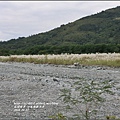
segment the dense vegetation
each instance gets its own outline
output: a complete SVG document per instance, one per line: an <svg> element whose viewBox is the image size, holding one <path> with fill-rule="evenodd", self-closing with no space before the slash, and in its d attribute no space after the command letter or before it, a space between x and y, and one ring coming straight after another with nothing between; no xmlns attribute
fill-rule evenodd
<svg viewBox="0 0 120 120"><path fill-rule="evenodd" d="M71 23L66 24L68 25L63 25L48 32L36 34L37 35L32 35L28 37L20 37L17 39L12 39L6 42L0 42L0 55L20 54L51 54L70 53L93 53L98 52L102 53L107 52L115 52L119 53L120 51L120 6L118 6L118 7L106 10L96 14L88 16Z"/></svg>

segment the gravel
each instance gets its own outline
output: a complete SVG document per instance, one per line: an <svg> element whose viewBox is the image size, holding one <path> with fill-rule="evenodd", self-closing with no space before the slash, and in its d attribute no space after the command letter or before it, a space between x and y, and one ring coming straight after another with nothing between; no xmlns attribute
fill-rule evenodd
<svg viewBox="0 0 120 120"><path fill-rule="evenodd" d="M18 119L48 119L48 115L49 116L60 111L61 111L67 115L70 115L77 112L77 110L73 108L72 114L71 112L66 113L64 109L63 109L65 105L61 100L57 99L59 97L60 93L60 89L65 88L72 88L71 84L75 81L80 80L78 79L83 78L89 81L90 80L95 80L99 81L104 80L109 80L115 83L115 87L114 89L115 95L112 95L106 96L107 101L104 103L103 107L99 107L99 115L97 115L101 117L105 117L105 115L112 115L116 116L120 118L120 68L115 68L96 66L83 66L77 65L79 66L69 65L59 65L39 64L27 63L5 62L7 63L0 62L0 118L4 120L7 119L13 119L11 120Z"/></svg>

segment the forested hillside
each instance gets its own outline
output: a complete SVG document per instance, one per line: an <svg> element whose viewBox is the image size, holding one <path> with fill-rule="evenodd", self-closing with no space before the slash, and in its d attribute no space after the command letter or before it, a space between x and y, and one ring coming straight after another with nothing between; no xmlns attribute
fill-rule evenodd
<svg viewBox="0 0 120 120"><path fill-rule="evenodd" d="M37 35L32 35L28 37L20 37L17 39L12 39L6 42L0 42L0 55L20 54L51 54L70 53L89 53L102 52L100 53L107 52L120 52L120 6L118 6L118 7L106 10L96 14L84 17L71 23L66 24L52 30L48 32L36 34Z"/></svg>

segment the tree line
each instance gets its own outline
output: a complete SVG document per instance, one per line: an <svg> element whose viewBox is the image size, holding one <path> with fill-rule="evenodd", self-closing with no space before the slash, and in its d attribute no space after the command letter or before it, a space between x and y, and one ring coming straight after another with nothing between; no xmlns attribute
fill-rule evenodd
<svg viewBox="0 0 120 120"><path fill-rule="evenodd" d="M114 53L112 52L120 53L120 44L93 44L77 45L68 45L70 44L66 45L55 46L47 45L35 45L35 46L24 49L12 49L0 48L0 56L15 55L22 55L22 54L26 55L30 55L45 54L54 54L69 53L77 54L90 53L97 53L95 52L104 53Z"/></svg>

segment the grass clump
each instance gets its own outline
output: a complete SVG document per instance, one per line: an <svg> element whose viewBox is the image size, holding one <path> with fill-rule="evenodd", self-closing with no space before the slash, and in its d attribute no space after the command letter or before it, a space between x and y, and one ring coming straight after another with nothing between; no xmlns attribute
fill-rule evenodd
<svg viewBox="0 0 120 120"><path fill-rule="evenodd" d="M95 54L65 54L53 55L55 54L51 55L50 54L48 55L18 55L4 56L0 56L0 61L3 62L8 62L6 61L13 62L26 62L38 64L48 64L65 65L73 65L74 63L78 63L82 65L98 65L114 67L120 67L120 54L118 53L112 53L106 54L108 53L103 53L99 54L97 53Z"/></svg>
<svg viewBox="0 0 120 120"><path fill-rule="evenodd" d="M87 61L86 63L86 61L82 63L85 65L99 65L103 66L116 67L120 67L120 60L91 60Z"/></svg>

